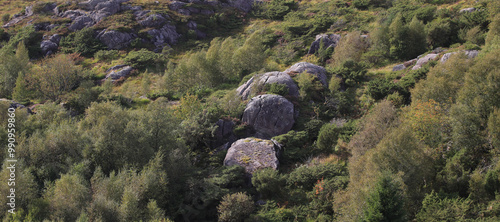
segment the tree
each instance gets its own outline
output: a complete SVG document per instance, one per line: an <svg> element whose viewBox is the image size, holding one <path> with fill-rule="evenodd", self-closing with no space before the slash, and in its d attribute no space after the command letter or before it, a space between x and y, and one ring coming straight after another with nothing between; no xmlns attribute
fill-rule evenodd
<svg viewBox="0 0 500 222"><path fill-rule="evenodd" d="M61 176L61 178L55 182L54 186L49 188L46 194L46 197L49 201L50 205L50 209L52 212L52 220L74 221L76 220L90 199L90 191L86 185L84 180L77 175L72 175L66 174Z"/></svg>
<svg viewBox="0 0 500 222"><path fill-rule="evenodd" d="M7 46L3 47L0 51L0 96L10 98L12 94L16 82L19 74L22 73L24 74L28 72L30 68L28 51L23 41L20 41L17 45L16 53L14 54L11 52L12 48Z"/></svg>
<svg viewBox="0 0 500 222"><path fill-rule="evenodd" d="M327 123L321 127L318 137L317 144L318 149L324 152L330 152L335 151L335 147L337 143L338 137L339 139L340 128L338 128L335 124Z"/></svg>
<svg viewBox="0 0 500 222"><path fill-rule="evenodd" d="M60 46L62 52L69 53L79 53L83 56L89 57L94 55L98 51L105 48L104 46L98 39L94 38L94 30L91 28L84 28L84 29L71 33L67 36L61 39Z"/></svg>
<svg viewBox="0 0 500 222"><path fill-rule="evenodd" d="M42 60L40 66L34 68L27 76L28 82L30 83L29 88L31 90L35 90L39 98L44 99L49 99L55 101L60 98L59 96L77 87L84 76L84 71L81 67L76 65L69 55L59 54L54 57Z"/></svg>
<svg viewBox="0 0 500 222"><path fill-rule="evenodd" d="M224 197L221 202L217 208L219 213L219 221L224 222L235 222L242 221L253 212L254 208L253 202L249 196L243 193L235 193L233 194L229 194Z"/></svg>
<svg viewBox="0 0 500 222"><path fill-rule="evenodd" d="M25 103L29 102L29 96L30 94L27 88L27 84L25 80L25 75L23 72L19 72L14 89L13 88L12 98L18 102L21 103Z"/></svg>
<svg viewBox="0 0 500 222"><path fill-rule="evenodd" d="M335 67L339 66L348 60L352 60L358 63L361 59L362 54L366 51L368 47L368 43L365 38L361 37L361 32L357 31L355 32L351 32L342 38L340 40L338 44L335 48L332 56L333 62L333 66Z"/></svg>
<svg viewBox="0 0 500 222"><path fill-rule="evenodd" d="M404 197L402 193L401 185L397 182L391 178L390 174L384 173L379 178L374 188L370 194L367 200L367 205L364 212L365 217L363 221L371 222L394 221L405 221L405 215L406 213L404 209Z"/></svg>
<svg viewBox="0 0 500 222"><path fill-rule="evenodd" d="M250 35L245 41L242 47L238 48L234 53L233 58L234 63L239 69L238 75L239 73L240 78L253 72L259 70L264 67L266 56L265 49L265 45L263 44L263 40L261 31L256 31Z"/></svg>

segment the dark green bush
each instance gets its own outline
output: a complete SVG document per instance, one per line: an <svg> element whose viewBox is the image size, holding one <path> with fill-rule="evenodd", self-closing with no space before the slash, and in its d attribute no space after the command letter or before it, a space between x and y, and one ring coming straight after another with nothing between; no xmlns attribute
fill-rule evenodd
<svg viewBox="0 0 500 222"><path fill-rule="evenodd" d="M207 182L209 182L218 186L222 188L235 188L240 187L245 185L245 170L242 166L236 165L232 166L224 166L211 175Z"/></svg>
<svg viewBox="0 0 500 222"><path fill-rule="evenodd" d="M283 188L286 182L282 176L275 170L271 168L267 168L256 171L253 175L252 178L252 184L260 194L261 194L263 198L268 199L277 199L281 198L284 193Z"/></svg>
<svg viewBox="0 0 500 222"><path fill-rule="evenodd" d="M291 11L297 8L297 5L295 1L291 0L271 0L273 1L265 2L267 1L260 2L255 4L256 7L254 9L254 14L259 17L263 17L268 19L279 20L283 19L283 17Z"/></svg>
<svg viewBox="0 0 500 222"><path fill-rule="evenodd" d="M452 20L448 19L436 19L426 25L427 39L427 43L434 48L441 46L443 47L447 47L453 43L457 42L458 36L457 38L458 31L456 25Z"/></svg>
<svg viewBox="0 0 500 222"><path fill-rule="evenodd" d="M333 178L339 176L347 176L347 171L346 166L339 164L330 163L326 163L317 165L309 166L304 165L295 169L295 170L291 172L287 178L287 185L296 188L302 189L310 192L318 180L325 179Z"/></svg>
<svg viewBox="0 0 500 222"><path fill-rule="evenodd" d="M164 59L162 55L154 52L152 52L146 49L142 49L138 51L132 51L124 58L125 62L135 68L139 69L143 69L149 67L155 67L161 63Z"/></svg>
<svg viewBox="0 0 500 222"><path fill-rule="evenodd" d="M41 56L41 54L40 43L42 38L42 34L38 32L36 32L33 25L27 25L18 31L16 35L12 36L9 41L4 47L10 48L11 49L15 49L20 42L24 42L24 43L28 49L30 58L35 58Z"/></svg>
<svg viewBox="0 0 500 222"><path fill-rule="evenodd" d="M2 21L4 24L8 22L10 19L10 14L4 14L2 17Z"/></svg>
<svg viewBox="0 0 500 222"><path fill-rule="evenodd" d="M330 153L334 151L338 140L341 129L334 124L328 123L327 123L320 129L316 145L319 150L323 152L327 152Z"/></svg>
<svg viewBox="0 0 500 222"><path fill-rule="evenodd" d="M94 36L94 30L90 28L85 28L81 30L71 33L67 36L62 38L60 44L60 51L67 53L80 53L82 56L89 57L93 56L96 52L105 48L105 46L98 40Z"/></svg>
<svg viewBox="0 0 500 222"><path fill-rule="evenodd" d="M367 86L367 92L373 99L378 100L385 98L385 97L393 92L396 88L396 86L392 80L387 79L383 78L381 78L370 81Z"/></svg>
<svg viewBox="0 0 500 222"><path fill-rule="evenodd" d="M288 95L289 91L288 86L285 84L271 83L273 84L267 84L265 85L265 89L268 93L275 94L279 95L284 96Z"/></svg>
<svg viewBox="0 0 500 222"><path fill-rule="evenodd" d="M100 61L104 61L108 62L116 59L119 58L119 51L117 50L98 50L94 55L94 57Z"/></svg>
<svg viewBox="0 0 500 222"><path fill-rule="evenodd" d="M333 75L340 75L345 81L345 83L349 86L353 86L360 82L364 80L367 70L366 64L349 59L333 70Z"/></svg>
<svg viewBox="0 0 500 222"><path fill-rule="evenodd" d="M277 136L273 138L284 147L283 154L283 162L290 162L299 161L305 158L311 151L307 146L308 138L307 132L303 131L289 131L288 133Z"/></svg>

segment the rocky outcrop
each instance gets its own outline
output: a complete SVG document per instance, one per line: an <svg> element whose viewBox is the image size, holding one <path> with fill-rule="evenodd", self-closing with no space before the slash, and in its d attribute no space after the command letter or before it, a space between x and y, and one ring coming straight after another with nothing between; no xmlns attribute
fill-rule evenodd
<svg viewBox="0 0 500 222"><path fill-rule="evenodd" d="M320 34L318 35L317 35L315 40L311 45L309 49L308 54L315 54L320 48L321 44L322 44L324 49L327 49L332 47L335 48L341 37L341 36L337 34Z"/></svg>
<svg viewBox="0 0 500 222"><path fill-rule="evenodd" d="M242 96L242 99L246 100L250 95L254 94L263 89L265 85L274 83L287 85L289 91L289 95L297 97L299 96L299 90L297 86L293 80L287 73L275 71L257 75L248 80L246 83L237 88L238 95Z"/></svg>
<svg viewBox="0 0 500 222"><path fill-rule="evenodd" d="M169 19L168 15L158 14L148 14L151 12L148 10L144 11L139 11L133 14L135 14L136 15L136 19L141 26L146 27L162 27L166 22L167 24L167 19Z"/></svg>
<svg viewBox="0 0 500 222"><path fill-rule="evenodd" d="M98 39L103 43L110 49L122 49L128 46L130 43L135 37L134 35L129 33L125 33L113 30L109 30L109 31L105 29L106 30L102 30L97 36L97 40Z"/></svg>
<svg viewBox="0 0 500 222"><path fill-rule="evenodd" d="M130 66L124 65L119 65L112 67L106 71L107 75L106 75L105 79L117 80L123 77L125 77L129 75L132 71L134 69Z"/></svg>
<svg viewBox="0 0 500 222"><path fill-rule="evenodd" d="M436 59L436 57L439 55L437 54L432 53L427 55L426 55L418 59L415 65L416 66L413 66L412 70L416 70L421 68L422 66L426 64L430 61Z"/></svg>
<svg viewBox="0 0 500 222"><path fill-rule="evenodd" d="M176 44L181 35L177 33L175 25L167 24L162 27L163 28L157 29L152 29L146 32L151 37L150 41L151 40L157 48L161 49L166 44L172 45Z"/></svg>
<svg viewBox="0 0 500 222"><path fill-rule="evenodd" d="M471 8L465 8L460 10L459 12L462 13L470 13L476 11L477 9L473 7L469 7Z"/></svg>
<svg viewBox="0 0 500 222"><path fill-rule="evenodd" d="M229 149L224 160L224 165L226 166L239 165L245 168L246 173L251 174L260 169L267 168L277 169L279 165L279 160L278 158L280 150L280 147L271 140L264 140L253 138L248 138L244 139L241 139L233 143Z"/></svg>
<svg viewBox="0 0 500 222"><path fill-rule="evenodd" d="M57 51L59 43L61 39L61 36L57 34L55 34L51 36L42 41L40 45L41 50L43 55L47 56L52 54L56 51Z"/></svg>
<svg viewBox="0 0 500 222"><path fill-rule="evenodd" d="M469 59L477 57L477 56L479 53L479 51L477 50L464 50L466 51L460 51L464 53ZM450 57L450 56L454 54L458 53L460 52L450 52L452 53L448 53L444 54L440 60L441 63L443 63L447 61Z"/></svg>
<svg viewBox="0 0 500 222"><path fill-rule="evenodd" d="M247 124L255 129L256 133L255 137L262 138L269 138L286 133L292 128L295 122L294 115L294 105L285 98L278 95L271 95L267 94L257 96L251 99L247 105L243 115L242 121L247 123Z"/></svg>
<svg viewBox="0 0 500 222"><path fill-rule="evenodd" d="M90 17L85 15L81 15L81 16L76 17L68 28L71 31L77 31L90 26L94 25L94 20Z"/></svg>
<svg viewBox="0 0 500 222"><path fill-rule="evenodd" d="M232 7L236 8L247 13L251 11L254 1L252 0L229 0L227 1L229 6Z"/></svg>
<svg viewBox="0 0 500 222"><path fill-rule="evenodd" d="M327 74L326 69L320 66L315 65L311 63L305 62L300 62L295 64L283 72L288 73L290 73L299 74L305 71L306 72L315 75L324 86L328 86L326 72Z"/></svg>

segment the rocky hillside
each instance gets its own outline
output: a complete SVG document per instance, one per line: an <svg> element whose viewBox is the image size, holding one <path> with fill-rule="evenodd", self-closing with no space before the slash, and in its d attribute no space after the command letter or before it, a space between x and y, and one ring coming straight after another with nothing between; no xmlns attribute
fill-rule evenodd
<svg viewBox="0 0 500 222"><path fill-rule="evenodd" d="M2 221L497 221L500 216L500 128L500 89L497 83L500 77L500 2L495 0L265 0L206 0L174 1L166 0L0 1L0 13L3 23L0 33L0 155L4 163L0 173L1 181L16 181L0 183L0 194L6 197L0 206ZM12 161L17 161L13 172Z"/></svg>

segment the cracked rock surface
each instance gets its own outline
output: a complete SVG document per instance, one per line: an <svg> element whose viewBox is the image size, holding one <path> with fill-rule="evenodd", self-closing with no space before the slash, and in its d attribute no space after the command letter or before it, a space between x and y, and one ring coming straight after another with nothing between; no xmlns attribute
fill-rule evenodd
<svg viewBox="0 0 500 222"><path fill-rule="evenodd" d="M295 122L294 117L294 105L283 96L266 94L253 97L247 105L243 115L242 121L253 127L257 133L256 133L255 137L267 139L279 135L286 133L292 128Z"/></svg>
<svg viewBox="0 0 500 222"><path fill-rule="evenodd" d="M242 96L242 99L246 100L250 95L257 93L259 88L263 88L265 85L274 83L287 85L289 91L288 95L298 97L299 95L299 91L298 87L293 80L289 75L283 72L273 71L275 72L269 72L262 74L257 75L248 80L246 83L237 88L238 95Z"/></svg>
<svg viewBox="0 0 500 222"><path fill-rule="evenodd" d="M269 168L277 169L279 165L278 155L279 153L279 148L273 141L269 140L265 140L254 138L247 138L245 139L241 139L233 143L229 149L224 160L224 165L226 166L239 165L245 168L246 173L252 174L259 169L265 168Z"/></svg>

